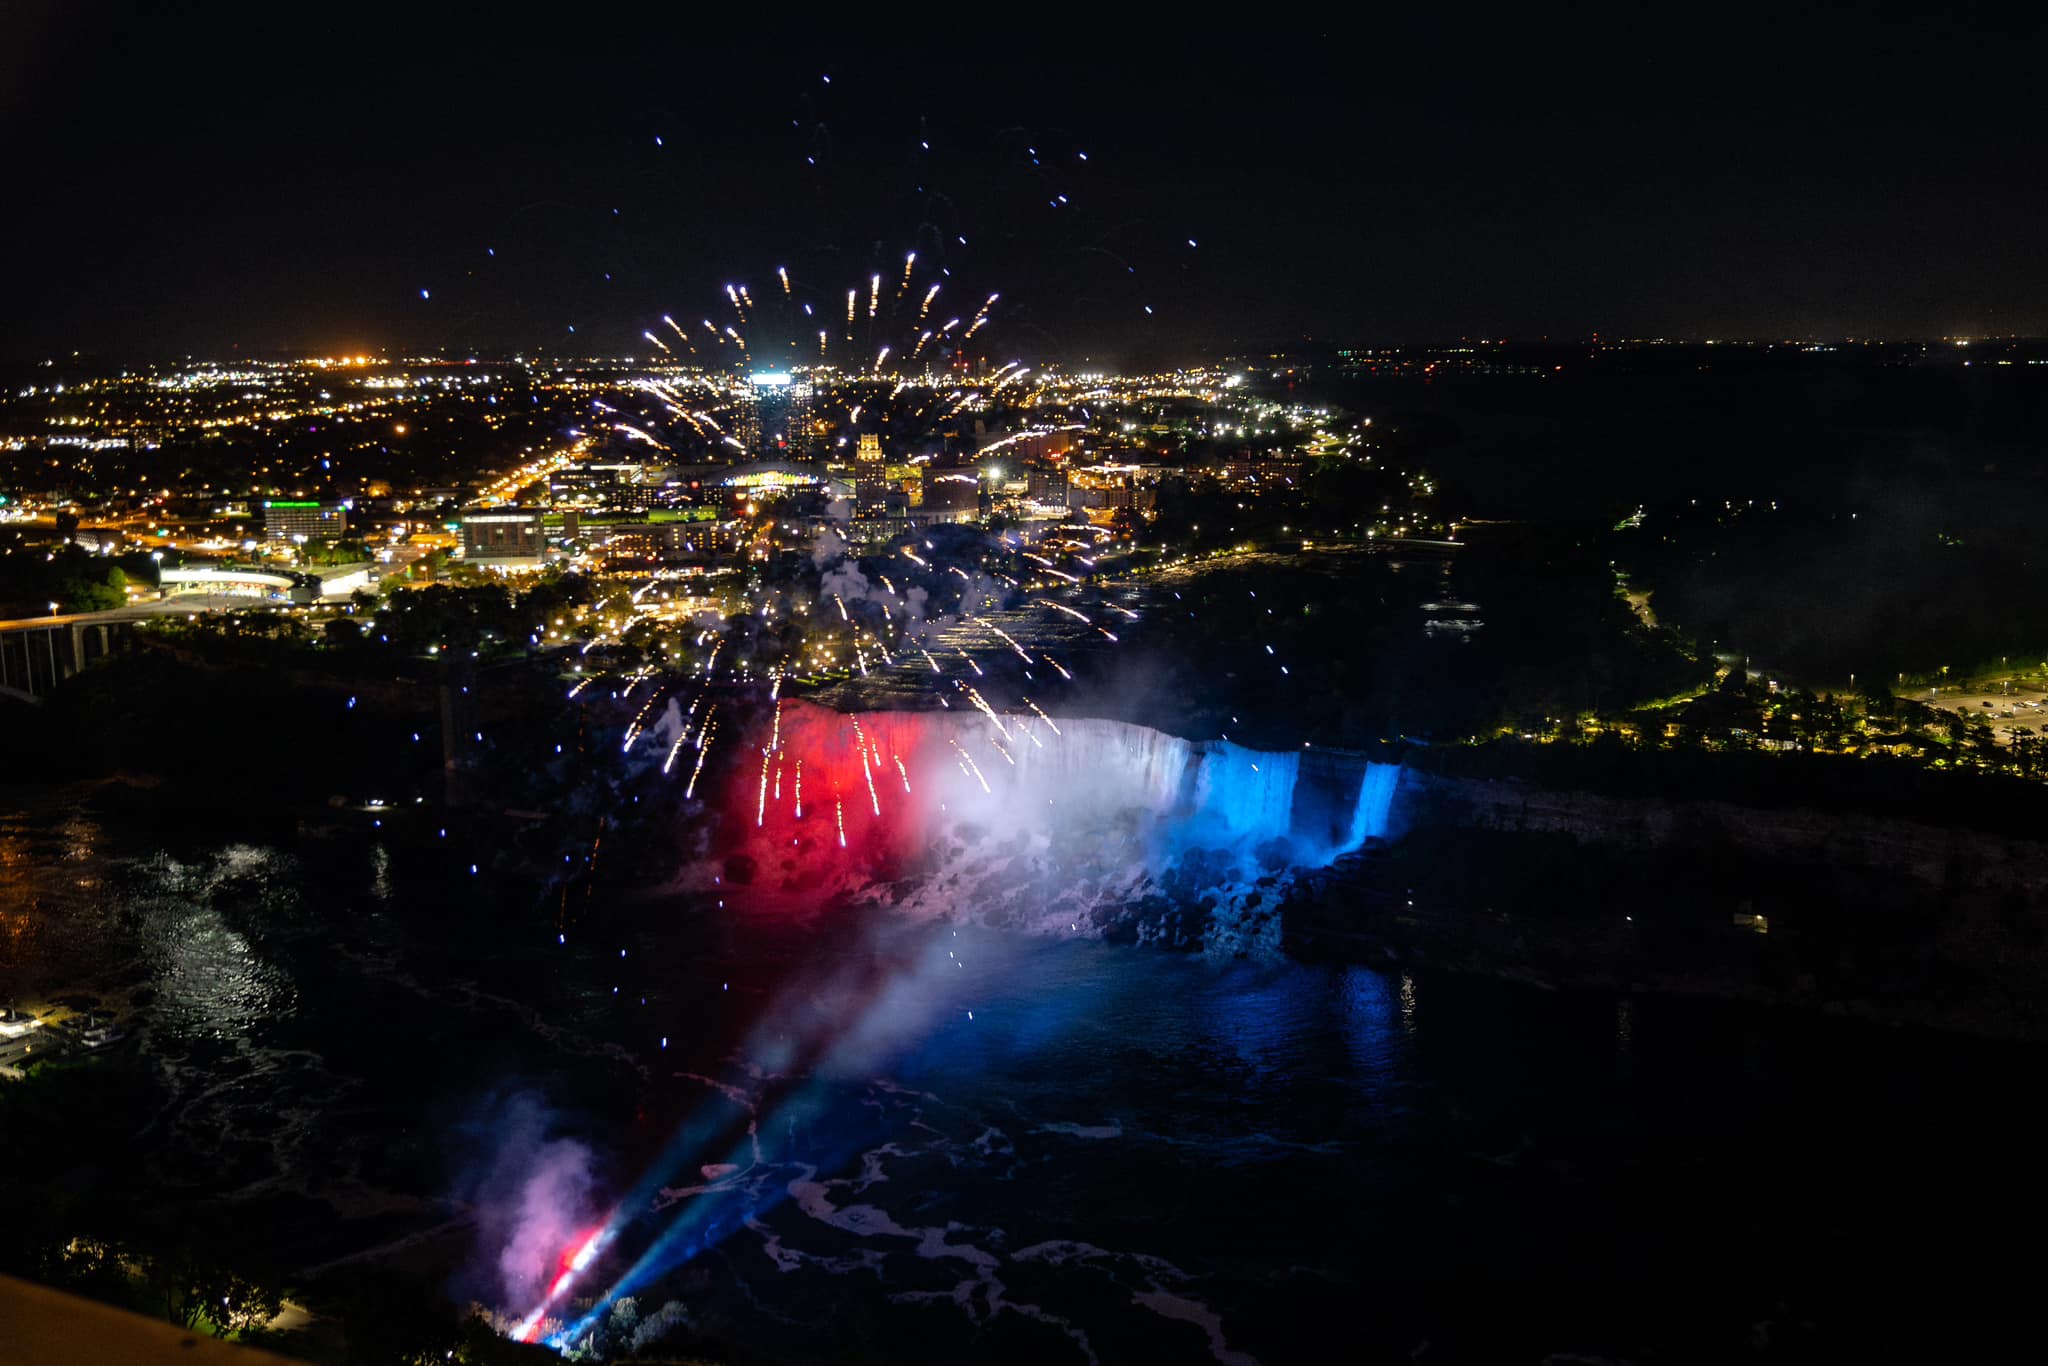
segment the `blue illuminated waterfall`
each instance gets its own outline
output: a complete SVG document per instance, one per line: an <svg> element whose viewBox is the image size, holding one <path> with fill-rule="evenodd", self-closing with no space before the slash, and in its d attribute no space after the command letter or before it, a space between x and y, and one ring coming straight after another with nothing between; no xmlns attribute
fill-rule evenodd
<svg viewBox="0 0 2048 1366"><path fill-rule="evenodd" d="M1292 811L1299 770L1298 753L1265 753L1220 740L1200 754L1191 798L1196 821L1216 824L1231 838L1257 841L1288 836L1292 830Z"/></svg>
<svg viewBox="0 0 2048 1366"><path fill-rule="evenodd" d="M1368 837L1387 837L1393 799L1402 772L1399 764L1367 763L1363 772L1346 849L1360 848Z"/></svg>

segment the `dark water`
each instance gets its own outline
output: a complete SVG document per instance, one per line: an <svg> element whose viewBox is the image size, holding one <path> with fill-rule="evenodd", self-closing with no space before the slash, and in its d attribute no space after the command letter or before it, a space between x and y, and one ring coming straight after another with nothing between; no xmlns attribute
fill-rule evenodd
<svg viewBox="0 0 2048 1366"><path fill-rule="evenodd" d="M173 842L77 805L20 811L0 824L6 984L20 995L96 992L143 1024L139 1061L166 1105L132 1145L162 1200L241 1208L282 1275L381 1247L462 1294L491 1281L503 1222L472 1199L507 1095L523 1096L588 1153L596 1183L575 1218L627 1202L616 1234L569 1302L626 1278L638 1325L605 1310L584 1327L616 1350L659 1318L685 1339L774 1359L928 1361L2002 1360L2023 1356L2038 1272L2048 1092L2037 1051L1676 998L1549 994L1486 981L1285 963L1217 963L1156 951L852 917L801 925L657 898L584 922L566 946L532 932L509 890L499 930L446 931L447 894L412 889L376 845Z"/></svg>

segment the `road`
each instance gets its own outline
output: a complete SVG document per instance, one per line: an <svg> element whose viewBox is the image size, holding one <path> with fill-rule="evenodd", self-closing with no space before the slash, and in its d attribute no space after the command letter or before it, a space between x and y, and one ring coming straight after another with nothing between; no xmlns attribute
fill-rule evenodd
<svg viewBox="0 0 2048 1366"><path fill-rule="evenodd" d="M0 632L45 629L53 626L86 625L137 621L155 617L227 610L244 610L272 606L267 599L241 594L184 593L161 599L150 599L107 611L25 617L0 621Z"/></svg>

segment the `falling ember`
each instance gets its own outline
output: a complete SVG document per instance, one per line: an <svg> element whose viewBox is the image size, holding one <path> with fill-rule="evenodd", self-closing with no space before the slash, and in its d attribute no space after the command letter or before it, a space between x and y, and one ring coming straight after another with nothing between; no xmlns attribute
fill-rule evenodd
<svg viewBox="0 0 2048 1366"><path fill-rule="evenodd" d="M1046 722L1056 736L1061 734L1057 726L1045 712L1027 698L1023 698L1024 704Z"/></svg>
<svg viewBox="0 0 2048 1366"><path fill-rule="evenodd" d="M873 319L876 315L878 309L880 274L877 273L871 276L870 289L870 300L868 310L868 318Z"/></svg>
<svg viewBox="0 0 2048 1366"><path fill-rule="evenodd" d="M795 761L793 777L794 817L800 820L803 814L802 801L802 762L800 758Z"/></svg>
<svg viewBox="0 0 2048 1366"><path fill-rule="evenodd" d="M910 793L911 789L906 769L900 756L892 756L893 761L898 770L903 783L905 792Z"/></svg>
<svg viewBox="0 0 2048 1366"><path fill-rule="evenodd" d="M846 847L846 840L843 816L843 799L835 798L835 818L837 827L838 843L842 849Z"/></svg>
<svg viewBox="0 0 2048 1366"><path fill-rule="evenodd" d="M786 296L791 296L791 286L789 276L785 267L777 267L777 274L784 290Z"/></svg>
<svg viewBox="0 0 2048 1366"><path fill-rule="evenodd" d="M971 701L990 721L1000 736L1008 737L1008 732L999 717L976 689L971 686L955 684L962 688Z"/></svg>
<svg viewBox="0 0 2048 1366"><path fill-rule="evenodd" d="M1028 664L1032 662L1030 656L1017 641L991 622L977 616L970 616L969 619L984 627L1000 638Z"/></svg>
<svg viewBox="0 0 2048 1366"><path fill-rule="evenodd" d="M686 787L685 798L689 799L693 795L695 786L700 776L710 747L709 741L714 729L707 720L704 733L700 738L698 756L690 779Z"/></svg>
<svg viewBox="0 0 2048 1366"><path fill-rule="evenodd" d="M1085 624L1093 625L1092 620L1079 611L1065 605L1046 599L1033 600L1034 605L1041 605L1066 614Z"/></svg>
<svg viewBox="0 0 2048 1366"><path fill-rule="evenodd" d="M764 749L762 753L762 763L757 802L757 828L765 824L765 809L768 791L769 768L772 751Z"/></svg>
<svg viewBox="0 0 2048 1366"><path fill-rule="evenodd" d="M985 778L972 756L956 740L951 742L956 750L960 753L973 777L980 783L985 794L993 795Z"/></svg>
<svg viewBox="0 0 2048 1366"><path fill-rule="evenodd" d="M940 291L940 284L935 283L928 290L919 309L918 320L923 321L932 303Z"/></svg>
<svg viewBox="0 0 2048 1366"><path fill-rule="evenodd" d="M850 325L855 319L857 295L857 289L849 289L847 295L847 321Z"/></svg>

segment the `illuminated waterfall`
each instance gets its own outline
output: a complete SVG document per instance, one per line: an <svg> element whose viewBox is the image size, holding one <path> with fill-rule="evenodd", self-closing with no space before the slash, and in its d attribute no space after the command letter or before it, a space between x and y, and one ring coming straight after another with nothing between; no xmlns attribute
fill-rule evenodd
<svg viewBox="0 0 2048 1366"><path fill-rule="evenodd" d="M1264 753L1223 741L1207 748L1199 760L1192 798L1195 822L1213 821L1233 838L1258 841L1290 835L1294 794L1299 771L1299 755L1291 753Z"/></svg>
<svg viewBox="0 0 2048 1366"><path fill-rule="evenodd" d="M1387 835L1392 804L1402 770L1398 764L1368 763L1363 773L1346 849L1358 849L1370 837L1383 838Z"/></svg>

